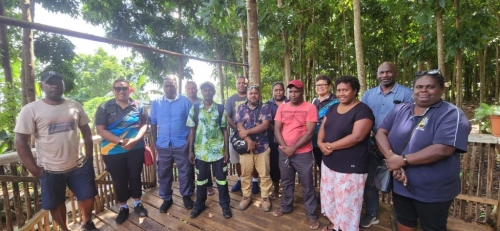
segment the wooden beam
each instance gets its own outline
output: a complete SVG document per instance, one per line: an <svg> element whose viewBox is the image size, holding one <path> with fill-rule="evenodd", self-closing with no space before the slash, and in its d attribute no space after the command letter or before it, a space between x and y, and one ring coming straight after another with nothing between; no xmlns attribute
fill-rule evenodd
<svg viewBox="0 0 500 231"><path fill-rule="evenodd" d="M485 143L498 144L499 142L499 138L494 136L490 134L469 134L468 138L468 142L471 143Z"/></svg>
<svg viewBox="0 0 500 231"><path fill-rule="evenodd" d="M456 199L465 200L471 202L475 202L487 204L492 205L496 205L498 204L498 200L487 198L471 196L463 194L459 194L456 198Z"/></svg>
<svg viewBox="0 0 500 231"><path fill-rule="evenodd" d="M43 209L39 211L36 214L24 224L23 227L19 228L19 230L29 230L34 229L34 227L38 222L42 220L49 211L47 210L43 210ZM40 229L41 229L41 227L37 227ZM47 223L46 225L48 225Z"/></svg>
<svg viewBox="0 0 500 231"><path fill-rule="evenodd" d="M2 24L26 28L55 33L89 40L128 47L144 50L176 57L181 58L185 58L197 60L212 63L218 63L241 66L245 66L244 63L233 62L224 60L216 60L206 59L188 55L186 55L169 51L155 48L140 44L109 38L94 35L60 28L37 23L28 22L15 19L3 16L0 16L0 23Z"/></svg>
<svg viewBox="0 0 500 231"><path fill-rule="evenodd" d="M0 175L0 181L3 182L13 182L17 183L22 182L38 182L38 179L34 177L15 176L8 175Z"/></svg>

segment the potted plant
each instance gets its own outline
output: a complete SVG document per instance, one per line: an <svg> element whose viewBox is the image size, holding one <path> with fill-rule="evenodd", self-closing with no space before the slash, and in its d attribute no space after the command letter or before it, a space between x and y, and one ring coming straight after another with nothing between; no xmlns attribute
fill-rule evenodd
<svg viewBox="0 0 500 231"><path fill-rule="evenodd" d="M481 103L479 107L475 109L475 112L474 119L480 122L481 126L480 130L485 130L491 124L491 132L494 136L499 137L500 137L500 105L489 105L485 103ZM489 115L490 120L485 120L487 121L483 120L488 117Z"/></svg>

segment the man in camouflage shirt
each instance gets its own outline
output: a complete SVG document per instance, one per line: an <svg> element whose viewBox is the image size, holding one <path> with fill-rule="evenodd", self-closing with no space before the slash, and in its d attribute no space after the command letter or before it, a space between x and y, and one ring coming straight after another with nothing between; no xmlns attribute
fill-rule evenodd
<svg viewBox="0 0 500 231"><path fill-rule="evenodd" d="M227 124L227 116L223 106L213 102L213 98L215 94L215 88L213 84L209 82L205 82L199 86L204 98L203 103L194 105L190 110L186 124L190 129L188 138L189 146L189 159L191 163L195 164L195 171L197 175L197 188L195 205L190 214L192 218L197 217L202 211L206 209L205 202L207 198L206 192L208 183L208 178L211 177L210 170L212 166L219 193L219 203L222 208L223 216L227 218L232 217L232 213L229 207L230 201L228 186L226 178L227 174L227 163L229 160Z"/></svg>

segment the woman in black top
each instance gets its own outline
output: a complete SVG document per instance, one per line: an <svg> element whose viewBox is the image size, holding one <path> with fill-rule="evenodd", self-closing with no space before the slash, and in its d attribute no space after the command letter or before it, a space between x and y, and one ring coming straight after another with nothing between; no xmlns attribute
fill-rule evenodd
<svg viewBox="0 0 500 231"><path fill-rule="evenodd" d="M324 230L359 230L360 217L362 206L364 187L367 175L368 167L367 153L369 137L369 133L374 123L374 116L370 108L365 104L359 101L358 96L360 85L358 79L351 76L341 76L335 82L337 89L337 98L341 102L330 107L324 118L318 134L318 146L321 150L323 154L323 159L321 171L321 185L320 190L322 211L328 218L331 222Z"/></svg>

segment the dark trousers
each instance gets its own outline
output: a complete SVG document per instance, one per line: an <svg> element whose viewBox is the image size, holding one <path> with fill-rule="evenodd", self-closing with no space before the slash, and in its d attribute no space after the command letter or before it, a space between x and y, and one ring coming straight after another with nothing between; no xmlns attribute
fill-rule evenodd
<svg viewBox="0 0 500 231"><path fill-rule="evenodd" d="M118 202L126 202L130 197L135 198L140 198L142 195L142 191L141 174L143 169L144 159L144 147L124 153L120 154L108 155L103 155L103 159L106 166L106 169L111 175Z"/></svg>
<svg viewBox="0 0 500 231"><path fill-rule="evenodd" d="M156 146L158 153L157 169L159 188L159 196L164 200L171 200L173 192L172 188L173 172L173 168L174 160L177 165L178 178L180 185L179 191L182 196L192 196L193 193L188 190L191 184L191 180L188 173L192 171L191 169L193 166L188 159L187 144L180 147L175 147L163 148Z"/></svg>
<svg viewBox="0 0 500 231"><path fill-rule="evenodd" d="M276 143L271 142L269 143L270 147L270 176L272 181L275 182L279 182L281 178L279 166L279 151L278 144Z"/></svg>
<svg viewBox="0 0 500 231"><path fill-rule="evenodd" d="M214 162L206 162L196 159L195 163L196 167L195 171L197 174L197 178L196 185L197 183L196 200L195 205L197 208L205 206L205 202L207 199L207 194L206 192L209 180L211 177L211 167L212 165L213 174L216 178L217 188L219 192L219 203L222 208L228 208L230 203L230 199L227 181L227 166L223 158L219 160Z"/></svg>
<svg viewBox="0 0 500 231"><path fill-rule="evenodd" d="M280 149L279 164L281 175L282 192L281 205L282 210L285 214L291 212L293 208L293 203L295 184L295 175L298 174L302 188L303 197L306 211L306 216L309 218L317 218L315 212L317 205L317 201L313 181L312 171L314 162L312 153L311 152L299 154L295 154L293 157L289 158L289 162L290 168L285 162L286 158Z"/></svg>
<svg viewBox="0 0 500 231"><path fill-rule="evenodd" d="M368 168L368 174L367 179L365 184L364 195L364 201L365 205L366 213L376 217L378 216L379 206L379 190L375 187L374 180L375 174L377 167L384 163L383 159L378 159L372 154L368 154L369 163Z"/></svg>
<svg viewBox="0 0 500 231"><path fill-rule="evenodd" d="M195 169L195 165L194 167L193 165L192 170L190 173L190 178L192 182L190 186L190 192L194 192L196 188L195 185L195 175L196 177ZM212 177L211 172L208 178L208 182L207 187L213 187Z"/></svg>
<svg viewBox="0 0 500 231"><path fill-rule="evenodd" d="M323 153L322 153L320 148L318 147L313 147L313 153L316 165L318 167L319 173L321 173L321 169L322 159Z"/></svg>

